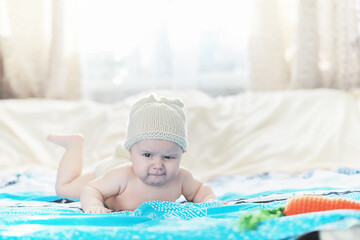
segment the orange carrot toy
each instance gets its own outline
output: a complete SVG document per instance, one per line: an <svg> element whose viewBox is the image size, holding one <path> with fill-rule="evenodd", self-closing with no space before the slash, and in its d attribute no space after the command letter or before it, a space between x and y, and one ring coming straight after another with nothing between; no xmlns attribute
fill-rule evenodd
<svg viewBox="0 0 360 240"><path fill-rule="evenodd" d="M332 210L341 209L347 209L360 210L360 202L339 198L328 198L320 196L304 195L306 196L302 196L291 198L287 203L284 210L284 214L287 216L298 214L313 212Z"/></svg>
<svg viewBox="0 0 360 240"><path fill-rule="evenodd" d="M360 210L360 202L356 201L339 198L329 198L321 196L307 195L303 195L305 196L294 197L288 200L287 204L283 207L279 207L275 209L264 209L255 215L250 214L246 213L241 216L239 220L239 224L240 230L252 230L256 228L261 222L268 219L273 218L284 216L289 216L299 214L314 212L333 210L341 209L345 209Z"/></svg>

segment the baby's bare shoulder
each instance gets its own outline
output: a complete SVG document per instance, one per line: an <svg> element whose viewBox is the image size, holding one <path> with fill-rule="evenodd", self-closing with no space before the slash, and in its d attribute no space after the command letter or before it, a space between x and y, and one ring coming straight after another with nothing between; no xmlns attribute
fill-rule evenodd
<svg viewBox="0 0 360 240"><path fill-rule="evenodd" d="M179 173L191 173L187 168L180 166L179 169Z"/></svg>
<svg viewBox="0 0 360 240"><path fill-rule="evenodd" d="M109 196L114 196L115 193L118 194L122 192L126 187L128 183L132 176L131 172L132 170L131 164L123 164L125 165L120 165L111 169L101 177L97 179L90 183L92 186L98 189L102 189L102 193L107 192Z"/></svg>
<svg viewBox="0 0 360 240"><path fill-rule="evenodd" d="M119 171L130 171L128 170L132 169L132 164L130 163L124 163L119 165L113 168L116 169Z"/></svg>
<svg viewBox="0 0 360 240"><path fill-rule="evenodd" d="M179 170L179 178L183 180L187 179L191 179L193 178L193 174L187 169L183 167L180 167Z"/></svg>
<svg viewBox="0 0 360 240"><path fill-rule="evenodd" d="M123 178L127 178L127 177L131 176L133 169L132 171L132 167L131 163L126 163L115 167L110 170L109 171L106 175L110 175L119 177Z"/></svg>

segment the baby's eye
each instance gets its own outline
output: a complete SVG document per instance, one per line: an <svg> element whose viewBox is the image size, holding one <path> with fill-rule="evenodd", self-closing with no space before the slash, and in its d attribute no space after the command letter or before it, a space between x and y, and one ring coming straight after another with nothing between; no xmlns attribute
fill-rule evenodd
<svg viewBox="0 0 360 240"><path fill-rule="evenodd" d="M152 157L153 156L149 153L145 153L142 155L148 158Z"/></svg>
<svg viewBox="0 0 360 240"><path fill-rule="evenodd" d="M174 157L172 156L164 156L164 159L174 159Z"/></svg>

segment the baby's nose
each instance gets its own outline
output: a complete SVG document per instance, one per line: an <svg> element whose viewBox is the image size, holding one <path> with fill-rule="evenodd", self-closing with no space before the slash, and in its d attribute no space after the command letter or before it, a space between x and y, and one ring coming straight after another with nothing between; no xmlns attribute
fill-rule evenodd
<svg viewBox="0 0 360 240"><path fill-rule="evenodd" d="M153 165L153 168L156 169L162 170L163 168L163 164L161 160L162 159L156 159L156 160Z"/></svg>

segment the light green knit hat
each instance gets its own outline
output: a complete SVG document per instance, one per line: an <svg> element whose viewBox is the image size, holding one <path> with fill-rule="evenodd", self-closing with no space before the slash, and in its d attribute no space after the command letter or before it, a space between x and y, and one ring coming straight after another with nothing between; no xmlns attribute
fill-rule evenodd
<svg viewBox="0 0 360 240"><path fill-rule="evenodd" d="M127 136L124 145L125 149L129 150L136 143L142 140L154 139L167 140L177 143L182 149L185 149L187 145L186 121L183 109L184 105L182 101L178 99L172 99L164 97L158 98L153 94L152 94L137 101L131 108L128 124Z"/></svg>

